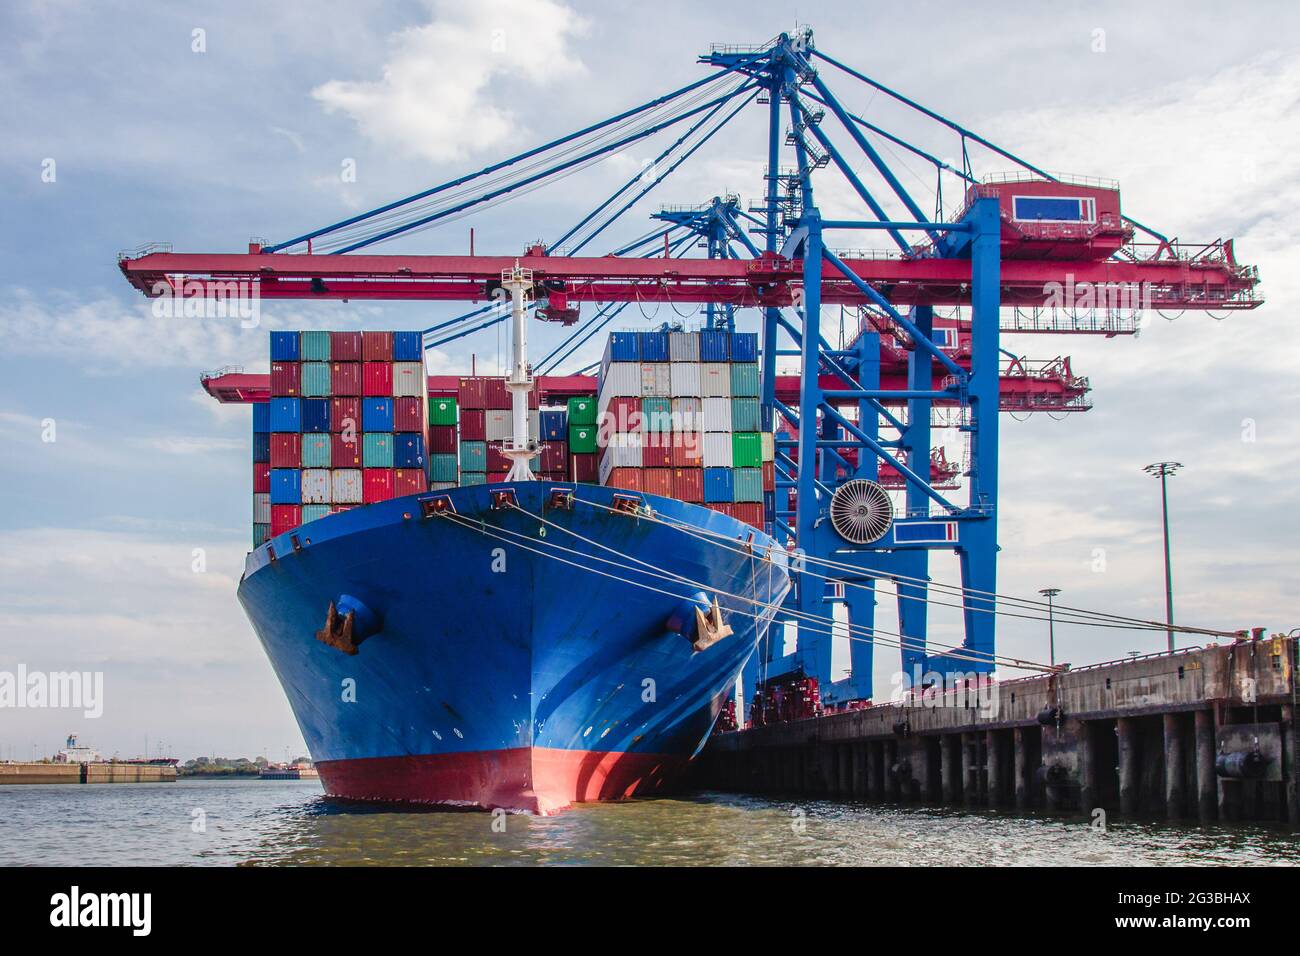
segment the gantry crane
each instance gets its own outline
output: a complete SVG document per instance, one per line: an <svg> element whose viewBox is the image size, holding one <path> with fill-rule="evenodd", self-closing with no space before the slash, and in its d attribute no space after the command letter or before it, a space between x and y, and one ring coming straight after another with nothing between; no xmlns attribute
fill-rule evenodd
<svg viewBox="0 0 1300 956"><path fill-rule="evenodd" d="M1116 183L1053 175L817 49L811 30L797 30L752 47L716 46L700 59L710 76L472 173L275 244L251 243L245 253L185 255L160 246L119 257L127 281L147 295L254 295L263 299L485 301L489 304L426 330L426 349L506 319L492 304L503 271L518 265L535 276L538 317L576 328L538 367L550 372L631 305L704 306L707 323L733 326L739 309L759 310L764 424L777 432L778 493L767 501L768 526L795 554L838 562L827 583L804 575L789 599L792 610L827 618L830 603L844 600L855 628L875 627L873 593L841 583L895 582L905 674L989 673L993 668L998 504L998 410L1086 408L1087 381L1073 375L1068 358L1033 364L1003 351L1001 331L1127 334L1141 309L1237 310L1258 306L1256 270L1237 263L1231 240L1188 246L1122 215ZM652 161L554 242L529 246L522 255L427 255L378 252L373 247L463 217L660 135L675 136ZM762 197L746 209L728 195L701 206L662 208L653 231L602 256L583 251L752 104L765 118L767 150ZM850 677L832 682L830 634L809 632L786 659L775 636L746 673L747 697L758 666L815 675L831 702L871 696L872 644L852 643ZM959 167L845 107L827 77L861 83L957 140ZM959 652L928 654L926 607L929 554L937 549L957 553L963 590L963 637ZM954 499L950 465L932 457L931 418L942 409L969 439L964 501ZM933 211L923 211L883 155L900 150L930 165L936 182ZM845 180L862 210L851 218L824 217L813 187L834 172ZM867 536L834 520L833 502L892 513ZM265 387L255 377L229 373L206 381L213 394L249 399ZM846 341L829 343L821 320L828 305L852 310L858 324ZM585 376L540 376L541 387L556 396L592 386ZM881 237L893 251L835 251L844 235ZM973 153L1016 167L1008 176L976 177ZM898 512L876 490L902 485ZM797 363L799 375L778 375L781 356ZM583 303L602 304L583 322ZM944 187L960 204L948 210Z"/></svg>

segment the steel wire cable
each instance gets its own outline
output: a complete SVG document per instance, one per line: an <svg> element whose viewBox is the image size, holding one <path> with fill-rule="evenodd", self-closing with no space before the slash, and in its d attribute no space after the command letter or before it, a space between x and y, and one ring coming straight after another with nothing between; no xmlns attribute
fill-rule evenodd
<svg viewBox="0 0 1300 956"><path fill-rule="evenodd" d="M1170 627L1165 623L1052 604L1052 618L1018 614L1006 610L998 611L996 605L1001 604L1031 610L1048 608L1047 603L975 589L964 589L959 585L951 585L885 571L874 575L859 567L803 555L803 561L821 564L858 575L906 582L942 591L951 596L977 595L986 603L995 605L991 608L956 605L895 592L899 599L923 601L941 606L986 613L998 613L1008 616L1043 622L1051 620L1068 624L1148 631L1167 631ZM714 543L735 550L729 538L654 515L642 515L648 520L655 521L696 537L706 536L721 539ZM1184 633L1221 637L1236 637L1233 632L1175 625L1174 630ZM803 568L791 568L795 572L867 590L874 590L860 583L820 574ZM575 497L576 501L598 509L613 510L598 503ZM1062 609L1071 612L1063 616L1058 613Z"/></svg>
<svg viewBox="0 0 1300 956"><path fill-rule="evenodd" d="M330 238L316 243L324 252L371 238L387 229L398 229L444 210L449 210L477 195L483 195L526 179L537 170L552 166L577 153L587 150L601 150L623 138L637 139L666 131L695 109L699 102L717 93L717 87L703 87L688 97L663 104L652 110L554 150L548 151L523 166L510 168L485 180L476 179L449 192L385 213L380 214L329 233ZM617 154L619 150L598 153L569 170L546 177L528 187L514 188L503 196L475 205L476 210L492 207L498 200L514 195L521 195ZM721 95L723 102L732 98L753 81L742 77ZM456 221L454 216L439 217L439 222ZM422 226L403 230L403 234L419 231Z"/></svg>
<svg viewBox="0 0 1300 956"><path fill-rule="evenodd" d="M511 505L512 509L555 529L566 533L592 546L644 566L648 571L632 567L621 561L613 561L592 555L586 557L630 571L649 574L653 577L672 579L688 585L709 590L737 600L764 606L776 606L787 616L813 624L830 625L830 630L814 631L836 637L846 636L835 629L842 629L851 639L866 643L877 643L902 649L925 650L920 646L905 643L914 639L895 632L842 622L810 612L792 611L772 602L762 602L724 591L667 570L586 537L516 505ZM982 663L1000 663L1023 669L1054 670L1050 666L1003 655L987 655L954 645L931 641L928 646L949 650L954 658ZM584 553L545 541L537 542L530 536L504 528L496 527L503 533L580 556ZM767 552L786 554L775 543ZM742 556L754 558L752 551L741 551ZM852 638L854 632L868 634L863 638ZM606 509L613 513L623 515L614 509ZM888 638L899 638L897 643Z"/></svg>

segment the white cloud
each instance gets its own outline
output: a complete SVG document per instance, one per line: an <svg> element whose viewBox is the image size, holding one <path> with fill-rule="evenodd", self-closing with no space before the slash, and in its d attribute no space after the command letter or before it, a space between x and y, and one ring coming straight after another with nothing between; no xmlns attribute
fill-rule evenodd
<svg viewBox="0 0 1300 956"><path fill-rule="evenodd" d="M431 23L399 32L391 38L389 58L378 81L332 80L315 88L312 95L330 111L348 114L367 138L437 162L452 160L496 147L519 133L524 122L511 110L492 102L488 88L496 77L510 77L541 86L585 71L569 48L570 39L584 32L587 24L568 7L552 0L484 0L469 5L444 1L434 3Z"/></svg>

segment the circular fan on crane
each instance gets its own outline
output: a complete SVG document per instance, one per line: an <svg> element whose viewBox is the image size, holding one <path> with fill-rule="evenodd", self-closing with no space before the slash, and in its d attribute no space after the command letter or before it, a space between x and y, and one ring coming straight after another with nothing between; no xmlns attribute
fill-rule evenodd
<svg viewBox="0 0 1300 956"><path fill-rule="evenodd" d="M832 494L829 512L832 525L836 532L849 543L861 545L869 544L879 540L886 534L893 520L893 506L888 494L880 484L866 479L853 479L838 487Z"/></svg>

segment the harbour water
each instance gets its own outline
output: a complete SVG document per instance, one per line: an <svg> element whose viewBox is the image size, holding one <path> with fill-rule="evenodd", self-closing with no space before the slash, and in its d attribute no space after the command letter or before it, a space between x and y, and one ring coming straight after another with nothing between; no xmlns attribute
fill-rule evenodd
<svg viewBox="0 0 1300 956"><path fill-rule="evenodd" d="M672 798L583 806L549 818L462 812L403 813L338 806L324 798L318 781L184 780L171 785L55 786L0 786L0 865L521 865L959 865L1295 865L1300 863L1300 838L1281 827L1168 825L1116 821L1101 831L1082 817L1036 816L811 801L799 802L707 792Z"/></svg>

